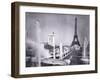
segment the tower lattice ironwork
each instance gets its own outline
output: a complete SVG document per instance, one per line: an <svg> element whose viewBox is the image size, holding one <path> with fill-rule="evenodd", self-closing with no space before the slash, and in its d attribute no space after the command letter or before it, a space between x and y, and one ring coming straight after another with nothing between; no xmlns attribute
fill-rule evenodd
<svg viewBox="0 0 100 80"><path fill-rule="evenodd" d="M74 36L71 46L77 45L80 46L80 45L77 33L77 18L75 18L75 27Z"/></svg>

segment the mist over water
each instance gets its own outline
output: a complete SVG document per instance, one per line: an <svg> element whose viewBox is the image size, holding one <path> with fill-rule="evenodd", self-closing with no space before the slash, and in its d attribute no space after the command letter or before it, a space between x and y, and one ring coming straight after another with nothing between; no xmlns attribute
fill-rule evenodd
<svg viewBox="0 0 100 80"><path fill-rule="evenodd" d="M36 55L38 58L39 54L41 58L46 58L50 57L50 55L47 49L46 51L44 48L44 44L42 44L40 38L41 30L39 21L36 20L34 23L35 23L34 30L35 28L35 38L36 38L34 42L34 39L30 37L26 38L26 47L31 47L32 49L32 54ZM33 34L31 33L29 34L34 35L34 32ZM32 26L31 25L31 27L32 27Z"/></svg>

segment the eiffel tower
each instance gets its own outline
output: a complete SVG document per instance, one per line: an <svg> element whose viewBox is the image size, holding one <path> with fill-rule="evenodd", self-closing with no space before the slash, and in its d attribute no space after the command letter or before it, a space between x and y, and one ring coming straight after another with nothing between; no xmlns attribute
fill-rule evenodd
<svg viewBox="0 0 100 80"><path fill-rule="evenodd" d="M80 47L80 44L78 39L77 30L77 18L75 18L75 27L74 36L71 46L72 46L76 45Z"/></svg>

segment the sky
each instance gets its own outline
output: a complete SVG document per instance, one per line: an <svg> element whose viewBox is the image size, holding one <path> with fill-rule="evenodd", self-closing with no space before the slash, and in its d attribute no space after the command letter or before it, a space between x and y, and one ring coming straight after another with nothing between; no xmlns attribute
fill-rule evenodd
<svg viewBox="0 0 100 80"><path fill-rule="evenodd" d="M55 40L56 44L59 44L61 41L64 45L65 44L70 46L73 40L74 35L75 21L75 16L77 19L77 32L79 41L82 46L84 38L87 38L88 42L89 40L89 25L90 21L89 23L90 19L89 21L89 15L80 15L74 14L76 15L68 14L62 14L46 13L38 13L26 12L25 18L27 19L25 21L26 25L26 39L30 39L36 42L47 42L48 40L48 35L52 33L53 32L55 32Z"/></svg>

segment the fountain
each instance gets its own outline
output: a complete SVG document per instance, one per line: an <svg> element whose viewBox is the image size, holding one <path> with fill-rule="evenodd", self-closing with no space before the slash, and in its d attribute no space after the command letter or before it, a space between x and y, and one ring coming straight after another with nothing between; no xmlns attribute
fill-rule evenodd
<svg viewBox="0 0 100 80"><path fill-rule="evenodd" d="M86 47L87 49L88 43L87 38L85 36L83 47L82 57L81 60L85 63L89 63L89 60L87 56L87 52Z"/></svg>

